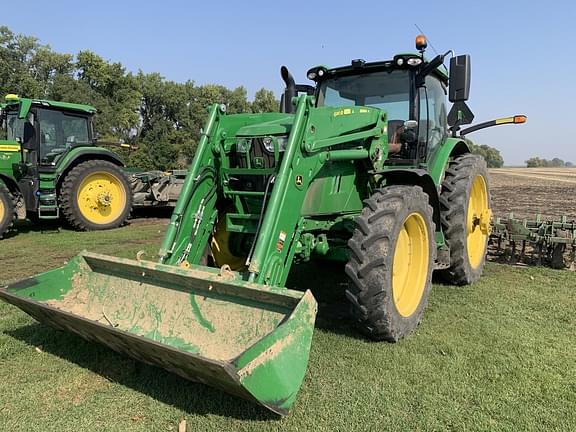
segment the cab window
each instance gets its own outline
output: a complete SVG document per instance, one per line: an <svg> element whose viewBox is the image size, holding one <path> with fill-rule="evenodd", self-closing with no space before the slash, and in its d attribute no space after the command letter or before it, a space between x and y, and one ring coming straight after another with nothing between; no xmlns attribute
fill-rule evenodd
<svg viewBox="0 0 576 432"><path fill-rule="evenodd" d="M428 150L429 154L433 152L438 145L444 140L447 135L447 128L446 117L447 113L446 106L446 96L445 89L441 83L436 77L430 75L426 77L425 86L419 89L419 102L420 108L419 131L419 142L428 142Z"/></svg>
<svg viewBox="0 0 576 432"><path fill-rule="evenodd" d="M40 159L44 162L51 162L55 160L57 156L65 152L70 148L79 145L86 145L90 143L88 120L86 116L77 115L46 109L40 109L38 118L40 125Z"/></svg>

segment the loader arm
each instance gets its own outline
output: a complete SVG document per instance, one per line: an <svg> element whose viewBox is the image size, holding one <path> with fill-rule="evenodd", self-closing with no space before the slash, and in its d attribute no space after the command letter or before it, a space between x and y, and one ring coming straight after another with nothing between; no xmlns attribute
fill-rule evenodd
<svg viewBox="0 0 576 432"><path fill-rule="evenodd" d="M380 110L366 107L337 108L329 107L315 108L311 97L303 95L298 98L285 151L277 168L272 170L229 169L229 158L224 149L226 139L234 136L242 126L261 120L258 116L240 115L226 115L217 104L212 107L199 145L160 251L160 262L173 265L198 264L208 245L223 197L235 197L238 192L231 189L228 178L222 173L227 170L235 174L259 172L270 183L266 192L251 192L262 196L262 210L259 215L258 226L254 233L252 252L246 258L249 273L235 274L237 278L271 286L283 287L288 276L299 242L305 220L302 214L302 207L308 195L309 186L324 166L336 161L366 161L366 169L378 168L387 157L387 139L384 134L386 117Z"/></svg>
<svg viewBox="0 0 576 432"><path fill-rule="evenodd" d="M159 252L159 262L169 264L180 264L187 260L194 262L199 260L197 248L191 257L192 246L195 240L197 244L206 244L216 215L214 206L217 198L216 189L216 167L211 138L215 135L220 117L223 113L221 107L215 104L210 109L208 119L194 158L173 213Z"/></svg>

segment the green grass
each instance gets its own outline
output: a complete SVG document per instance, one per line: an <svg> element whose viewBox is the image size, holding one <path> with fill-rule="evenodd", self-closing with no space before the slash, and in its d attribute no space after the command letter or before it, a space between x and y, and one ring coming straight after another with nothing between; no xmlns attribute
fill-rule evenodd
<svg viewBox="0 0 576 432"><path fill-rule="evenodd" d="M41 325L10 305L0 303L0 431L89 430L125 431L176 430L180 420L186 418L189 430L342 430L576 430L576 273L488 264L483 280L470 287L434 286L424 320L414 335L398 344L373 343L357 334L336 307L342 298L341 269L321 263L314 268L296 268L290 285L297 287L317 286L319 277L327 278L315 292L321 307L313 343L308 373L294 408L288 417L280 420L259 407L200 384L191 383L159 369L140 364L103 347ZM118 230L96 233L26 231L0 242L0 285L58 266L83 249L130 258L144 249L153 260L165 226L135 224Z"/></svg>

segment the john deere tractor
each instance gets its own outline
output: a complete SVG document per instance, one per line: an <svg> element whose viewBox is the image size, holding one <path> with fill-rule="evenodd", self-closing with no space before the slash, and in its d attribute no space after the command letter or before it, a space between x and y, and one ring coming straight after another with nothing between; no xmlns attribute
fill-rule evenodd
<svg viewBox="0 0 576 432"><path fill-rule="evenodd" d="M186 171L182 170L167 173L156 171L149 172L126 168L118 155L101 145L106 144L132 148L126 144L97 141L93 129L93 119L96 109L92 106L55 101L21 98L15 95L7 95L5 104L0 106L2 124L0 146L0 238L10 227L14 220L28 218L34 221L53 220L62 216L75 228L81 230L103 230L117 227L126 222L133 207L143 207L174 206L183 185Z"/></svg>
<svg viewBox="0 0 576 432"><path fill-rule="evenodd" d="M285 289L286 279L297 263L319 258L344 263L348 281L346 294L356 326L372 339L396 341L412 332L423 317L434 270L452 284L470 284L482 275L491 219L489 181L484 159L471 154L464 126L474 117L466 105L470 81L470 56L451 57L449 74L442 64L449 53L425 59L426 39L418 37L416 54L398 54L390 60L375 62L356 60L343 67L316 66L307 72L314 85L297 85L286 68L281 69L286 86L281 113L227 115L225 106L212 105L202 137L159 252L159 263L116 258L84 252L66 266L1 289L0 296L42 321L102 343L148 363L159 365L184 377L206 383L261 404L284 415L294 402L305 373L317 307L312 293ZM524 122L524 115L484 123L488 125ZM454 104L448 113L446 97Z"/></svg>
<svg viewBox="0 0 576 432"><path fill-rule="evenodd" d="M122 169L123 163L112 151L96 146L91 119L96 109L86 105L22 98L8 94L2 110L2 119L4 123L5 140L0 141L0 237L17 217L23 218L27 215L33 219L42 220L58 219L61 212L71 225L81 230L96 230L117 227L126 221L132 208L132 192L127 176Z"/></svg>

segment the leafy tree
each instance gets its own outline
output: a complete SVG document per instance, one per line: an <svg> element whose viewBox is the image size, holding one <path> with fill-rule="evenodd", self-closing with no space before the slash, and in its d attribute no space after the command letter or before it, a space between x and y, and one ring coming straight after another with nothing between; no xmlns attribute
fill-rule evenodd
<svg viewBox="0 0 576 432"><path fill-rule="evenodd" d="M504 162L499 150L496 149L487 145L476 145L472 144L471 149L472 153L480 155L485 159L488 167L491 168L499 168L503 166Z"/></svg>
<svg viewBox="0 0 576 432"><path fill-rule="evenodd" d="M279 101L275 97L273 92L269 90L262 88L256 92L254 101L252 102L251 107L252 112L256 113L273 112L277 112L279 108Z"/></svg>
<svg viewBox="0 0 576 432"><path fill-rule="evenodd" d="M40 44L35 37L14 34L6 26L0 26L0 62L2 66L0 70L0 90L1 94L14 93L31 97L46 97L57 76L71 74L73 69L72 56L68 54L61 54L53 52L49 46Z"/></svg>

